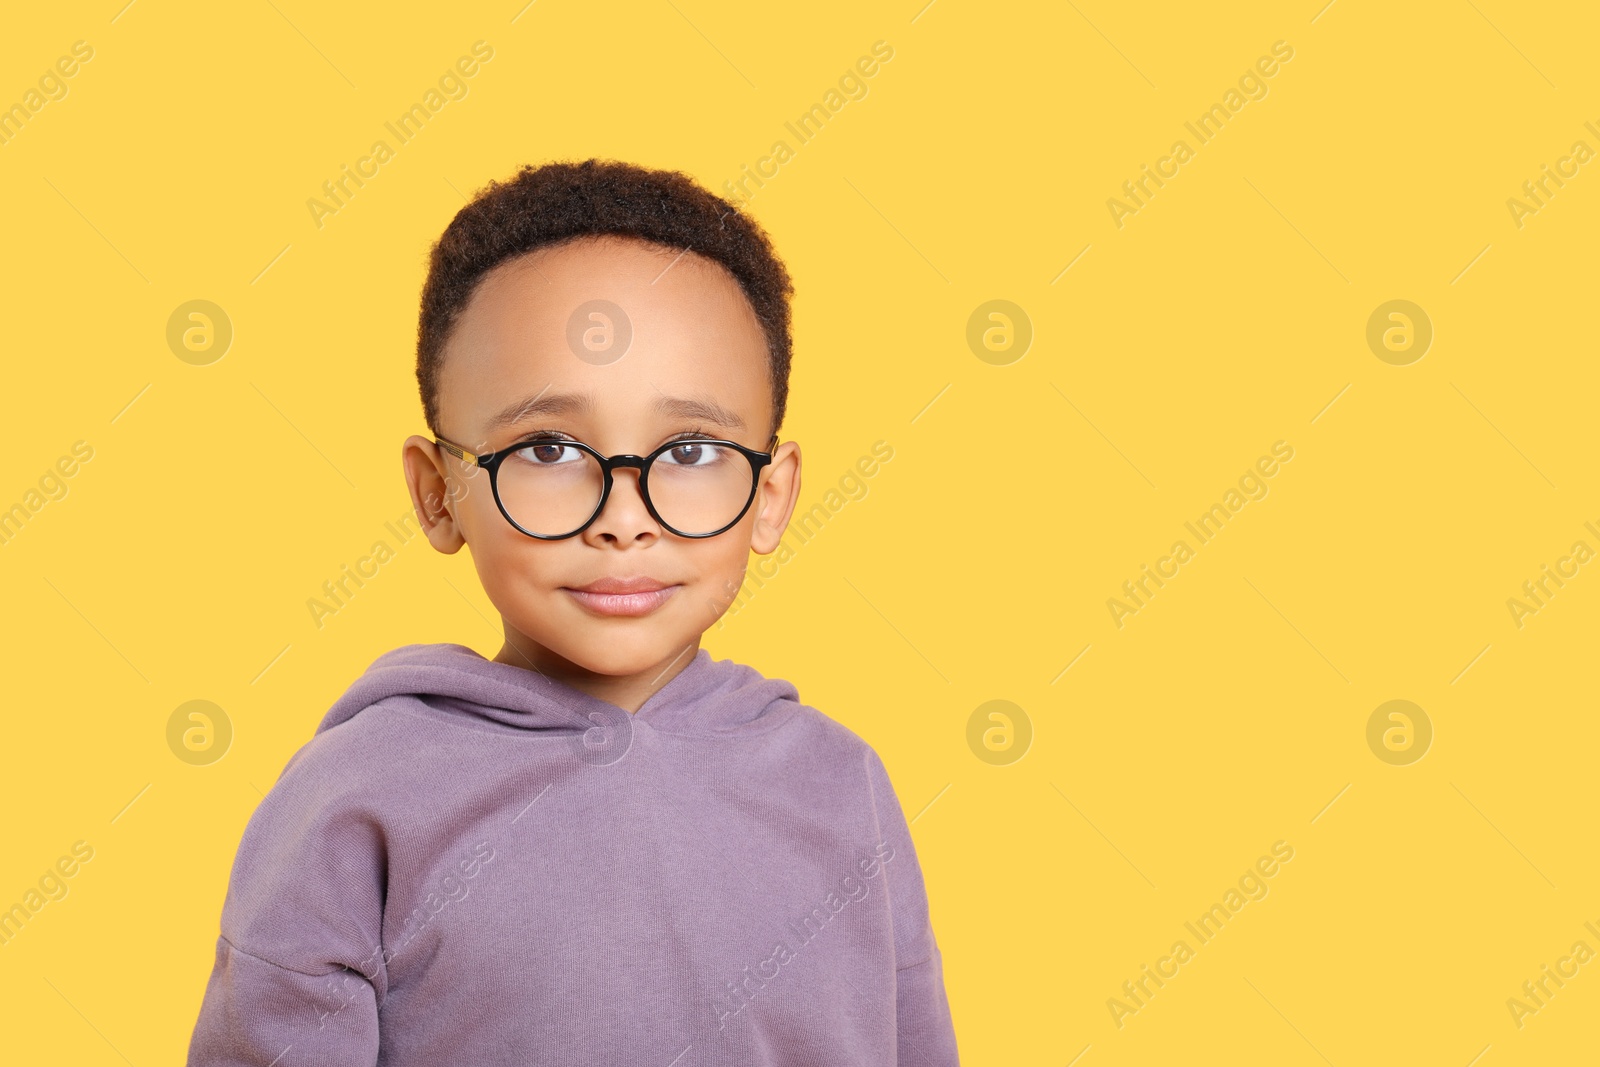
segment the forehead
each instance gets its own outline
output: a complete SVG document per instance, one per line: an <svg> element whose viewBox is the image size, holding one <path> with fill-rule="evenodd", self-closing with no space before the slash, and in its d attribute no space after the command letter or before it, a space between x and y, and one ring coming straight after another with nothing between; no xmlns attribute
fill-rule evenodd
<svg viewBox="0 0 1600 1067"><path fill-rule="evenodd" d="M772 412L766 341L758 321L736 280L720 264L691 253L630 240L587 238L511 259L484 276L458 320L445 350L439 390L440 413L445 433L464 433L478 442L509 435L516 427L491 427L494 417L509 406L541 393L590 395L594 404L565 420L604 433L645 432L672 420L661 414L661 396L707 398L742 417L751 438L762 437ZM626 441L616 447L636 447L638 441Z"/></svg>

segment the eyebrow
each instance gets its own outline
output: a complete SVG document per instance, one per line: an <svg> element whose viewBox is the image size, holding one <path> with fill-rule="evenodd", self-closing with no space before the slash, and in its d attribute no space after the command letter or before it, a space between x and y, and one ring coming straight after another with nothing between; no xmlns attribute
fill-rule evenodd
<svg viewBox="0 0 1600 1067"><path fill-rule="evenodd" d="M486 426L489 433L518 424L533 416L587 415L594 411L593 395L583 393L551 394L542 391L534 396L517 401L492 417ZM655 410L662 415L686 419L707 421L729 429L744 430L746 424L737 414L721 406L708 396L676 397L661 395L655 402Z"/></svg>

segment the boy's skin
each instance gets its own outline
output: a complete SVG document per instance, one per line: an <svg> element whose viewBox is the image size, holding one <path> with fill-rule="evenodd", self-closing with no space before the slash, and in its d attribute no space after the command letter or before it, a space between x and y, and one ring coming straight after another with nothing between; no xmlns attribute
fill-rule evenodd
<svg viewBox="0 0 1600 1067"><path fill-rule="evenodd" d="M671 437L692 430L764 451L775 431L766 339L736 279L711 260L627 238L589 237L503 262L482 280L456 323L445 351L438 392L441 437L480 454L506 447L534 430L560 430L604 454L648 454ZM431 545L448 554L470 544L481 584L502 617L505 644L493 660L531 669L632 713L688 664L697 652L702 633L726 610L743 581L750 552L774 552L792 514L800 488L800 449L794 441L782 442L762 471L751 507L735 526L712 538L686 539L662 529L642 503L636 470L618 469L603 512L583 532L562 541L539 541L511 527L494 503L487 472L438 448L430 438L413 435L403 443L403 465L414 507ZM604 365L579 358L568 345L568 318L579 305L597 298L620 305L631 322L633 338L623 357ZM597 615L564 589L607 577L648 577L680 587L654 611L637 617ZM490 422L500 411L537 395L543 401L571 394L589 394L592 408L531 415L495 430ZM657 410L662 397L708 400L742 420L742 428Z"/></svg>

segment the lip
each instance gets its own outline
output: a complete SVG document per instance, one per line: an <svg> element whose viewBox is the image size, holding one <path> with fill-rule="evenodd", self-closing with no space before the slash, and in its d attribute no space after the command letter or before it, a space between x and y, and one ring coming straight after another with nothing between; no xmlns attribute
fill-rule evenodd
<svg viewBox="0 0 1600 1067"><path fill-rule="evenodd" d="M664 604L682 586L674 584L667 584L648 577L624 578L603 578L578 587L562 587L580 605L594 614L616 617L637 617L649 614Z"/></svg>
<svg viewBox="0 0 1600 1067"><path fill-rule="evenodd" d="M595 580L580 586L565 587L572 591L602 594L631 594L658 591L670 587L672 583L665 583L647 576L636 576L627 578L607 577Z"/></svg>

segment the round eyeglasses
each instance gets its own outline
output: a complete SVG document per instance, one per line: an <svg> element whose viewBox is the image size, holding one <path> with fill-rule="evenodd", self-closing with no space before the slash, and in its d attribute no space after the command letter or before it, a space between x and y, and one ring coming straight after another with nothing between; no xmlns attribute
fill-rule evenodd
<svg viewBox="0 0 1600 1067"><path fill-rule="evenodd" d="M488 472L497 507L512 526L528 536L544 540L564 539L581 533L601 515L612 488L614 470L625 467L638 470L640 494L651 516L664 528L683 538L706 538L725 532L744 516L754 497L760 470L770 463L778 440L775 434L766 452L753 450L731 441L709 438L680 438L667 442L646 456L627 454L604 456L588 445L570 438L537 438L479 455L441 438L433 439L439 447Z"/></svg>

